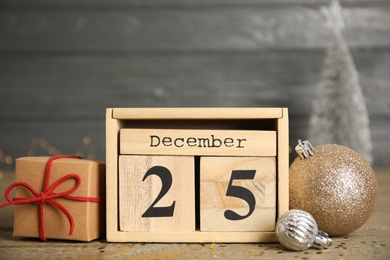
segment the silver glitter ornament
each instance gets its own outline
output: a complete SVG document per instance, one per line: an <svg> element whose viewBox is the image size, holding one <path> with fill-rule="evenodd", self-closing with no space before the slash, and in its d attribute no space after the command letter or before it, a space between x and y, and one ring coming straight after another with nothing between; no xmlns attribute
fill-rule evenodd
<svg viewBox="0 0 390 260"><path fill-rule="evenodd" d="M276 225L276 235L282 245L291 250L296 251L302 251L307 249L313 247L320 249L326 248L331 245L332 241L327 234L323 232L318 230L317 224L314 218L307 212L301 210L293 209L286 212L281 216L280 216Z"/></svg>

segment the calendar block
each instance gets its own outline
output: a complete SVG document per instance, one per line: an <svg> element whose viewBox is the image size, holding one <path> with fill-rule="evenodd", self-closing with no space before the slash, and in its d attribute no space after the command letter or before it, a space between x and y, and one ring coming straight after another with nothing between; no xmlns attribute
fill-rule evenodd
<svg viewBox="0 0 390 260"><path fill-rule="evenodd" d="M200 165L200 227L201 231L272 231L275 229L276 207L276 164L275 157L202 157Z"/></svg>
<svg viewBox="0 0 390 260"><path fill-rule="evenodd" d="M193 157L183 156L144 156L122 155L119 158L119 195L121 199L119 202L119 231L142 232L146 231L149 232L164 231L168 232L177 231L195 231L195 204L194 161Z"/></svg>
<svg viewBox="0 0 390 260"><path fill-rule="evenodd" d="M107 241L111 242L206 243L204 242L240 243L277 242L275 227L277 218L289 209L289 177L288 112L287 108L109 108L106 117L106 165Z"/></svg>
<svg viewBox="0 0 390 260"><path fill-rule="evenodd" d="M194 130L182 129L122 129L120 132L120 154L154 154L159 155L163 154L174 155L212 155L221 156L225 155L248 156L266 156L276 156L276 131L237 131L212 129L204 130L198 129Z"/></svg>

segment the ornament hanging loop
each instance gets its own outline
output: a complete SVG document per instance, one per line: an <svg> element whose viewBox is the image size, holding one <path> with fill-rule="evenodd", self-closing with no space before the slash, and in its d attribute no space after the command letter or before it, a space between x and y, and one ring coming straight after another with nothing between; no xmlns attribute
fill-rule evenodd
<svg viewBox="0 0 390 260"><path fill-rule="evenodd" d="M299 156L302 160L311 156L314 155L314 149L310 142L308 140L302 141L299 138L298 140L298 144L295 148L296 151Z"/></svg>

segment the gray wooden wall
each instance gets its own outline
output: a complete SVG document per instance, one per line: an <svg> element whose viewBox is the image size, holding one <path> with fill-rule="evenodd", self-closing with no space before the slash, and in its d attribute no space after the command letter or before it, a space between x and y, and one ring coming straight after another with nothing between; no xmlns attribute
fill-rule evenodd
<svg viewBox="0 0 390 260"><path fill-rule="evenodd" d="M151 0L147 1L73 0L1 0L0 8L0 153L14 157L25 156L33 137L43 137L52 145L64 153L73 153L78 150L84 136L89 136L96 147L96 158L105 160L105 108L110 107L191 107L207 106L218 107L288 107L290 115L290 142L293 147L298 138L305 138L314 89L319 79L325 49L330 39L329 29L325 28L321 7L328 7L329 1L303 0L199 0ZM370 116L375 161L377 165L390 164L390 1L366 1L350 0L341 2L346 12L347 27L343 32L356 64ZM36 154L48 154L41 147Z"/></svg>

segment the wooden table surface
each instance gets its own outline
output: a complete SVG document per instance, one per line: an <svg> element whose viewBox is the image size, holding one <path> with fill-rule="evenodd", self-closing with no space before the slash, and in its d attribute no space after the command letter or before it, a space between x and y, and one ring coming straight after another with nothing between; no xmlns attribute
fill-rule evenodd
<svg viewBox="0 0 390 260"><path fill-rule="evenodd" d="M375 211L367 223L361 228L345 237L334 238L334 242L330 248L325 250L310 249L302 252L289 252L278 243L262 244L181 244L107 243L104 239L87 243L78 242L58 241L41 242L36 239L12 238L13 212L12 206L0 210L0 259L23 259L27 258L36 259L76 259L85 258L100 259L116 257L120 258L143 259L213 259L217 258L224 259L390 259L390 169L375 169L379 186L379 197ZM0 172L0 192L3 193L8 185L14 181L14 175ZM0 204L5 202L1 194Z"/></svg>

